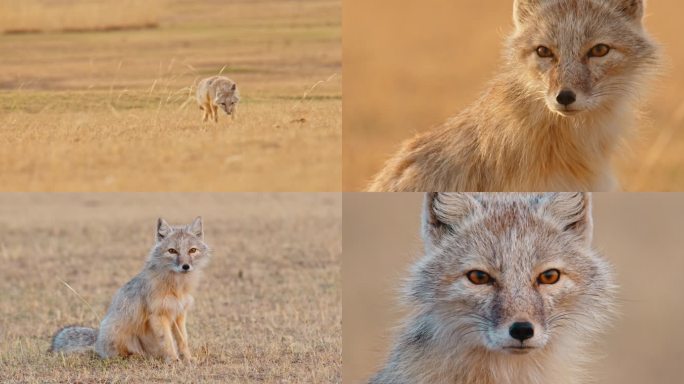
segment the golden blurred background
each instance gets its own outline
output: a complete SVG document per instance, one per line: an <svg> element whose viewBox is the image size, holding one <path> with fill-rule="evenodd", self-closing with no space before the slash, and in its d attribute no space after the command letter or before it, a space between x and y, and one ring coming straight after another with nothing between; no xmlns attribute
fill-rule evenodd
<svg viewBox="0 0 684 384"><path fill-rule="evenodd" d="M385 160L399 149L400 143L416 133L440 124L476 99L499 66L503 39L512 29L512 1L437 0L396 3L390 0L345 0L343 10L343 105L343 187L345 191L364 190L372 176L380 170ZM681 42L681 15L684 10L684 3L676 0L648 1L645 22L648 30L662 44L668 62L663 74L655 83L646 107L647 114L629 144L629 150L614 160L624 190L662 191L684 190L684 94L684 46Z"/></svg>
<svg viewBox="0 0 684 384"><path fill-rule="evenodd" d="M599 340L594 349L598 352L589 372L593 382L607 384L680 383L684 375L684 328L684 302L682 298L681 274L684 269L684 237L681 232L684 225L684 194L661 194L612 193L608 194L594 194L594 245L616 266L620 291L620 317L608 334ZM411 262L421 255L422 244L419 235L422 194L390 194L344 193L342 290L343 320L343 383L348 384L363 382L384 362L394 330L405 312L398 305L398 290Z"/></svg>

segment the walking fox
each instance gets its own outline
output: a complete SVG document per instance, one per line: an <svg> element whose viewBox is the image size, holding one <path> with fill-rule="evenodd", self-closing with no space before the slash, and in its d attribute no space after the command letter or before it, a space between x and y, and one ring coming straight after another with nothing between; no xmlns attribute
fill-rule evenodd
<svg viewBox="0 0 684 384"><path fill-rule="evenodd" d="M240 100L239 92L236 83L232 80L223 76L213 76L202 80L198 84L196 96L199 107L203 112L203 123L211 117L216 123L218 120L218 109L219 107L234 120L237 109L237 105Z"/></svg>
<svg viewBox="0 0 684 384"><path fill-rule="evenodd" d="M637 103L646 80L657 71L660 61L657 47L642 26L644 0L516 0L514 4L514 31L506 43L504 67L478 101L438 128L418 135L404 144L402 149L389 161L369 186L370 191L562 191L574 190L593 191L617 189L619 185L609 164L625 130L634 123Z"/></svg>
<svg viewBox="0 0 684 384"><path fill-rule="evenodd" d="M50 351L67 353L94 350L101 358L108 358L136 354L161 358L168 362L179 361L179 354L185 361L191 361L192 357L188 344L186 321L187 312L194 302L191 293L199 279L199 273L206 265L210 258L210 250L203 240L202 218L197 217L189 226L171 226L163 219L158 219L156 233L156 242L142 271L117 292L99 329L72 326L61 329L54 335Z"/></svg>
<svg viewBox="0 0 684 384"><path fill-rule="evenodd" d="M406 301L414 310L402 327L386 365L369 383L376 384L561 384L577 383L583 362L588 359L588 343L613 319L615 287L612 266L592 248L591 195L580 193L502 194L429 193L425 200L422 229L426 255L414 265L406 291Z"/></svg>

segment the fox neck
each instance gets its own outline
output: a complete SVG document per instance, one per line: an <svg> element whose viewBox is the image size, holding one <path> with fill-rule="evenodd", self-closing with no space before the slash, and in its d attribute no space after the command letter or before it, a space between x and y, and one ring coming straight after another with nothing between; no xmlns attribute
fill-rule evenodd
<svg viewBox="0 0 684 384"><path fill-rule="evenodd" d="M505 111L510 120L495 124L482 124L487 128L479 130L478 134L483 156L493 169L510 174L516 170L525 170L526 185L552 186L558 188L576 188L589 190L596 187L603 175L610 170L610 161L627 126L631 125L634 115L629 100L617 100L594 111L586 111L574 116L566 117L549 110L544 101L513 78L498 81L495 86L503 91L491 90L479 103L483 115L477 118L481 121L493 121ZM559 182L554 184L552 178Z"/></svg>
<svg viewBox="0 0 684 384"><path fill-rule="evenodd" d="M188 273L180 273L167 269L145 268L142 273L143 277L149 282L153 291L175 296L182 296L190 293L196 285L200 271L196 270Z"/></svg>

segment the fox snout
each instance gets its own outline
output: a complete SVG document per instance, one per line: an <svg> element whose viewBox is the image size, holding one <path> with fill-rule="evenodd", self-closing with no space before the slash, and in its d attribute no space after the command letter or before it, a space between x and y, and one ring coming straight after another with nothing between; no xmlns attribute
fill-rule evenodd
<svg viewBox="0 0 684 384"><path fill-rule="evenodd" d="M532 321L524 318L520 318L513 321L503 324L494 331L494 335L490 338L491 343L490 346L494 349L498 349L513 353L526 353L532 350L543 347L546 343L546 339L543 328Z"/></svg>
<svg viewBox="0 0 684 384"><path fill-rule="evenodd" d="M547 97L547 104L549 109L564 116L568 116L582 111L587 109L586 97L581 93L577 91L575 87L564 86L555 91L550 90Z"/></svg>
<svg viewBox="0 0 684 384"><path fill-rule="evenodd" d="M526 340L532 338L534 335L534 326L529 322L515 322L510 326L509 331L509 335L514 339L519 340L522 344Z"/></svg>
<svg viewBox="0 0 684 384"><path fill-rule="evenodd" d="M193 271L192 259L190 257L186 256L178 256L176 260L175 267L176 271L181 273L185 273Z"/></svg>
<svg viewBox="0 0 684 384"><path fill-rule="evenodd" d="M556 97L556 101L560 104L567 107L575 102L577 97L574 91L568 89L564 89L560 91Z"/></svg>

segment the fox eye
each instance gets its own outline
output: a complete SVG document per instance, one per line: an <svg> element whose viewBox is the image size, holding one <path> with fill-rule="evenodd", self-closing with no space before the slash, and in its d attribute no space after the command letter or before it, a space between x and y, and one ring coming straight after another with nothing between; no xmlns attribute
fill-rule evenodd
<svg viewBox="0 0 684 384"><path fill-rule="evenodd" d="M192 248L189 250L189 254L193 254L197 252L198 250L196 248Z"/></svg>
<svg viewBox="0 0 684 384"><path fill-rule="evenodd" d="M561 274L559 270L555 269L550 269L548 270L543 272L538 276L537 280L539 284L555 284L559 279Z"/></svg>
<svg viewBox="0 0 684 384"><path fill-rule="evenodd" d="M470 282L476 285L482 285L491 283L493 280L490 275L485 272L478 270L472 270L474 271L469 271L466 275Z"/></svg>
<svg viewBox="0 0 684 384"><path fill-rule="evenodd" d="M610 50L609 46L605 44L598 44L591 48L589 52L589 57L602 57L608 54Z"/></svg>
<svg viewBox="0 0 684 384"><path fill-rule="evenodd" d="M172 254L178 254L178 251L175 249L171 248L167 250L169 251L168 252Z"/></svg>
<svg viewBox="0 0 684 384"><path fill-rule="evenodd" d="M540 46L536 48L536 52L538 56L544 58L548 58L553 57L553 53L548 47L542 46Z"/></svg>

